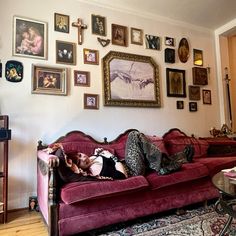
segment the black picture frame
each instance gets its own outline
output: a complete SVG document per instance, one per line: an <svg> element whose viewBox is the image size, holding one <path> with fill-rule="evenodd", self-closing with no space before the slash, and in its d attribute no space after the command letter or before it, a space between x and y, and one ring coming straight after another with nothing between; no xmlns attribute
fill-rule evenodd
<svg viewBox="0 0 236 236"><path fill-rule="evenodd" d="M197 102L189 102L189 111L192 112L196 112L198 110L197 106Z"/></svg>
<svg viewBox="0 0 236 236"><path fill-rule="evenodd" d="M166 48L164 52L165 54L165 63L175 63L175 49L170 48Z"/></svg>
<svg viewBox="0 0 236 236"><path fill-rule="evenodd" d="M65 64L76 65L76 43L69 42L56 40L56 63Z"/></svg>
<svg viewBox="0 0 236 236"><path fill-rule="evenodd" d="M170 68L166 68L166 76L167 92L167 96L170 97L186 97L186 87L185 74L185 70L174 69Z"/></svg>
<svg viewBox="0 0 236 236"><path fill-rule="evenodd" d="M91 16L92 33L93 34L102 36L106 36L106 18L102 16L93 14Z"/></svg>
<svg viewBox="0 0 236 236"><path fill-rule="evenodd" d="M177 102L176 100L176 108L179 109L184 109L184 101L182 101L178 100Z"/></svg>
<svg viewBox="0 0 236 236"><path fill-rule="evenodd" d="M69 15L66 15L58 13L54 13L54 30L58 32L65 33L69 33L70 25L70 19Z"/></svg>

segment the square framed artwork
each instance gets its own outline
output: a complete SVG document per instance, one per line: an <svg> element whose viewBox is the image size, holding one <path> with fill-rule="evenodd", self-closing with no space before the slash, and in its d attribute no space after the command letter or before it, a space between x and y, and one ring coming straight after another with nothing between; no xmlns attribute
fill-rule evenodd
<svg viewBox="0 0 236 236"><path fill-rule="evenodd" d="M197 110L197 102L189 102L189 111L192 112L196 112Z"/></svg>
<svg viewBox="0 0 236 236"><path fill-rule="evenodd" d="M186 87L185 74L185 70L181 70L177 69L168 68L166 69L167 91L167 96L172 97L186 97Z"/></svg>
<svg viewBox="0 0 236 236"><path fill-rule="evenodd" d="M99 63L99 54L98 50L94 50L85 48L83 50L84 63L87 64L91 64L98 65Z"/></svg>
<svg viewBox="0 0 236 236"><path fill-rule="evenodd" d="M196 85L207 85L208 83L208 77L207 68L193 67L192 70L193 80L193 84Z"/></svg>
<svg viewBox="0 0 236 236"><path fill-rule="evenodd" d="M145 37L145 44L147 49L160 50L161 41L160 43L160 37L146 34Z"/></svg>
<svg viewBox="0 0 236 236"><path fill-rule="evenodd" d="M200 100L200 87L198 86L194 86L190 85L189 88L189 99L192 100Z"/></svg>
<svg viewBox="0 0 236 236"><path fill-rule="evenodd" d="M66 68L52 67L45 66L33 65L32 68L32 93L37 94L42 94L61 95L67 95L67 70Z"/></svg>
<svg viewBox="0 0 236 236"><path fill-rule="evenodd" d="M202 90L203 104L212 104L211 97L211 90Z"/></svg>
<svg viewBox="0 0 236 236"><path fill-rule="evenodd" d="M175 49L170 48L166 48L164 52L165 52L165 63L175 63Z"/></svg>
<svg viewBox="0 0 236 236"><path fill-rule="evenodd" d="M54 30L60 32L65 33L69 33L70 21L69 15L66 15L58 13L54 13Z"/></svg>
<svg viewBox="0 0 236 236"><path fill-rule="evenodd" d="M56 63L66 64L75 65L76 65L76 43L74 43L63 41L56 40Z"/></svg>
<svg viewBox="0 0 236 236"><path fill-rule="evenodd" d="M90 73L87 71L82 71L74 70L74 85L77 86L82 86L89 87L90 85Z"/></svg>
<svg viewBox="0 0 236 236"><path fill-rule="evenodd" d="M99 95L97 94L86 94L88 93L84 94L84 109L99 109Z"/></svg>
<svg viewBox="0 0 236 236"><path fill-rule="evenodd" d="M47 58L47 27L48 27L46 22L14 16L13 19L13 56L29 57L32 58L38 59L42 59L46 60Z"/></svg>
<svg viewBox="0 0 236 236"><path fill-rule="evenodd" d="M130 32L131 36L131 43L134 44L139 45L143 45L143 31L140 29L135 28L131 28Z"/></svg>
<svg viewBox="0 0 236 236"><path fill-rule="evenodd" d="M193 49L193 57L194 65L199 66L203 66L203 51L198 49Z"/></svg>
<svg viewBox="0 0 236 236"><path fill-rule="evenodd" d="M175 42L174 38L170 37L165 37L165 44L166 46L170 46L174 47L175 46Z"/></svg>
<svg viewBox="0 0 236 236"><path fill-rule="evenodd" d="M94 34L102 36L106 36L106 18L102 16L93 14L91 16L92 33L93 34Z"/></svg>
<svg viewBox="0 0 236 236"><path fill-rule="evenodd" d="M112 37L112 44L120 46L124 46L127 47L128 45L128 28L125 26L114 24L111 25Z"/></svg>
<svg viewBox="0 0 236 236"><path fill-rule="evenodd" d="M184 101L178 101L180 100L176 101L176 108L179 109L184 109Z"/></svg>

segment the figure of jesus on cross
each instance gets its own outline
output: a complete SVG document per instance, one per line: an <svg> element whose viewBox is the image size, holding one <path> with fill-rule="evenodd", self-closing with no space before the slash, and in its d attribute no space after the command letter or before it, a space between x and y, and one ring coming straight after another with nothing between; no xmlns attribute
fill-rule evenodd
<svg viewBox="0 0 236 236"><path fill-rule="evenodd" d="M77 21L78 22L73 22L72 25L73 26L78 28L78 44L81 45L82 45L83 39L83 34L82 36L83 31L81 30L87 29L87 25L82 23L82 19L78 18Z"/></svg>

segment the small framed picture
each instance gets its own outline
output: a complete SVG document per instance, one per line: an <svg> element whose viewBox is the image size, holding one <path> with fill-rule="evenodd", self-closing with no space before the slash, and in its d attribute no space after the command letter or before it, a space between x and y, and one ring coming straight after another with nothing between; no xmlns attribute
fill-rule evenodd
<svg viewBox="0 0 236 236"><path fill-rule="evenodd" d="M38 201L36 196L30 196L29 199L29 211L37 211L38 209Z"/></svg>
<svg viewBox="0 0 236 236"><path fill-rule="evenodd" d="M170 37L165 37L165 44L166 46L170 46L174 47L175 45L174 38Z"/></svg>
<svg viewBox="0 0 236 236"><path fill-rule="evenodd" d="M203 51L198 49L193 49L193 57L194 65L199 66L203 66Z"/></svg>
<svg viewBox="0 0 236 236"><path fill-rule="evenodd" d="M198 86L194 86L190 85L189 88L189 99L192 100L200 100L200 87Z"/></svg>
<svg viewBox="0 0 236 236"><path fill-rule="evenodd" d="M197 102L189 102L189 111L192 112L196 112L197 110Z"/></svg>
<svg viewBox="0 0 236 236"><path fill-rule="evenodd" d="M145 36L145 40L146 48L149 49L160 50L160 37L146 34Z"/></svg>
<svg viewBox="0 0 236 236"><path fill-rule="evenodd" d="M127 47L128 45L128 28L125 26L114 24L111 25L112 29L111 27L112 33L112 44L120 46L124 46Z"/></svg>
<svg viewBox="0 0 236 236"><path fill-rule="evenodd" d="M87 71L82 71L74 70L74 85L77 86L82 86L89 87L90 85L90 73Z"/></svg>
<svg viewBox="0 0 236 236"><path fill-rule="evenodd" d="M92 34L94 34L102 36L106 36L106 18L102 16L92 14L91 16L92 28Z"/></svg>
<svg viewBox="0 0 236 236"><path fill-rule="evenodd" d="M175 49L170 48L166 48L165 51L165 63L175 63Z"/></svg>
<svg viewBox="0 0 236 236"><path fill-rule="evenodd" d="M177 109L184 109L184 101L176 101L176 105Z"/></svg>
<svg viewBox="0 0 236 236"><path fill-rule="evenodd" d="M84 109L99 109L99 100L98 102L99 96L96 94L84 94Z"/></svg>
<svg viewBox="0 0 236 236"><path fill-rule="evenodd" d="M212 104L211 97L211 90L202 90L203 102L203 104Z"/></svg>
<svg viewBox="0 0 236 236"><path fill-rule="evenodd" d="M10 60L6 62L5 67L5 76L7 81L12 82L21 82L23 78L23 70L24 68L22 62L17 61L13 60Z"/></svg>
<svg viewBox="0 0 236 236"><path fill-rule="evenodd" d="M206 68L194 67L192 69L193 80L193 84L196 85L207 85L208 83L208 75L207 70Z"/></svg>
<svg viewBox="0 0 236 236"><path fill-rule="evenodd" d="M69 33L70 19L68 15L58 14L60 13L54 13L54 30L60 32L65 33Z"/></svg>
<svg viewBox="0 0 236 236"><path fill-rule="evenodd" d="M65 68L52 67L44 66L33 65L32 68L32 93L37 94L42 94L61 95L67 95L67 69Z"/></svg>
<svg viewBox="0 0 236 236"><path fill-rule="evenodd" d="M91 64L98 65L99 63L99 55L98 50L87 49L85 48L83 49L84 63L87 64Z"/></svg>
<svg viewBox="0 0 236 236"><path fill-rule="evenodd" d="M130 30L131 36L131 43L134 44L139 45L143 45L143 31L140 29L135 28L131 28L131 32Z"/></svg>
<svg viewBox="0 0 236 236"><path fill-rule="evenodd" d="M57 63L65 64L76 65L76 43L67 42L63 41L56 40L56 63Z"/></svg>

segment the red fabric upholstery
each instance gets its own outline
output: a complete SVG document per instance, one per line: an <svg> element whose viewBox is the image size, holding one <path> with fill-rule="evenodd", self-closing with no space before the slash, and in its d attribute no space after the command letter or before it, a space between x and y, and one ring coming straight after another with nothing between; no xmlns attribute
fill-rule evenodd
<svg viewBox="0 0 236 236"><path fill-rule="evenodd" d="M129 192L138 191L142 189L146 188L150 185L149 184L146 179L142 176L135 176L137 177L133 177L123 180L118 180L112 181L108 180L104 181L91 181L70 183L65 185L61 190L61 199L67 204L71 204L73 203L91 199L103 198L114 195L119 194L124 194Z"/></svg>
<svg viewBox="0 0 236 236"><path fill-rule="evenodd" d="M188 163L183 165L180 171L175 172L171 174L161 176L156 174L157 173L151 173L148 175L146 177L150 185L152 190L161 188L172 185L176 185L178 183L182 183L202 178L208 176L209 174L207 167L202 164L198 163Z"/></svg>

